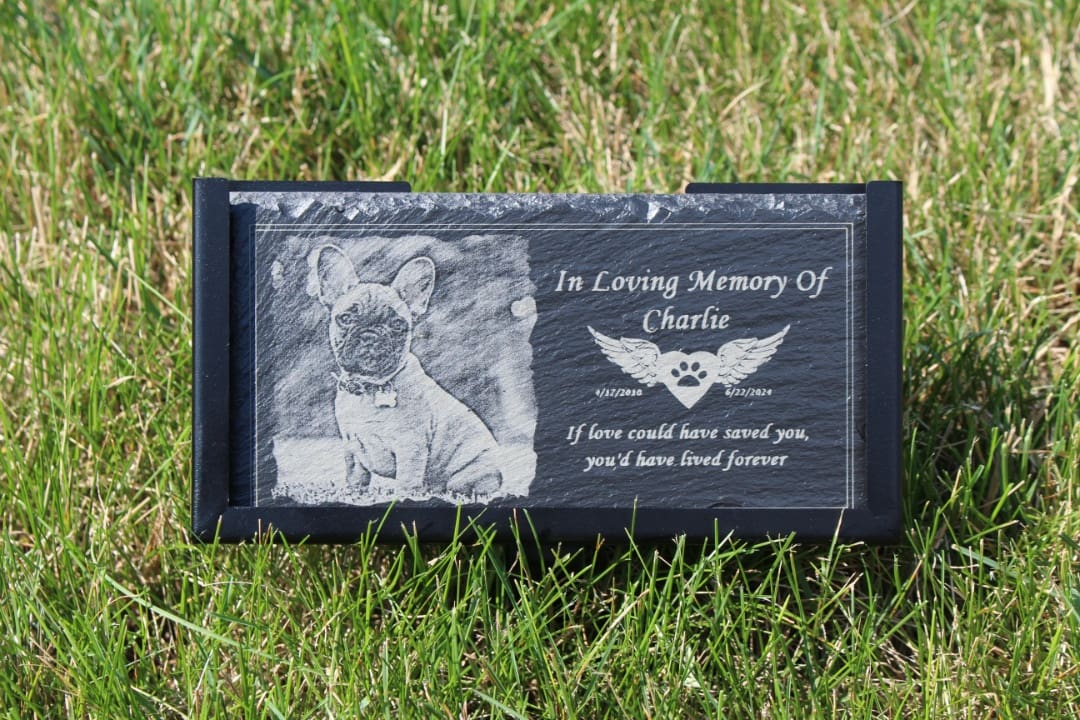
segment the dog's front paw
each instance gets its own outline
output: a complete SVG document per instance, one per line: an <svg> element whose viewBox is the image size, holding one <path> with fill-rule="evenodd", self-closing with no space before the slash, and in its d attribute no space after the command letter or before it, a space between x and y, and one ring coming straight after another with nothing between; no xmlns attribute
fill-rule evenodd
<svg viewBox="0 0 1080 720"><path fill-rule="evenodd" d="M502 481L501 473L492 472L479 475L456 476L447 483L447 491L452 494L466 496L474 499L481 499L494 493L501 487Z"/></svg>
<svg viewBox="0 0 1080 720"><path fill-rule="evenodd" d="M365 491L369 486L371 481L371 472L366 468L354 457L351 454L346 456L346 482L347 486Z"/></svg>

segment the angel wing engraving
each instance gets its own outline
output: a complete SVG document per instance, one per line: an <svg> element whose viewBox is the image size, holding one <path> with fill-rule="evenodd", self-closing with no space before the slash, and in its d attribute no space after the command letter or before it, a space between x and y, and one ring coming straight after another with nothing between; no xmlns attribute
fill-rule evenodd
<svg viewBox="0 0 1080 720"><path fill-rule="evenodd" d="M715 380L729 387L737 384L755 372L773 356L789 329L790 324L782 330L764 339L750 338L733 340L721 346L717 352L717 362L715 366Z"/></svg>
<svg viewBox="0 0 1080 720"><path fill-rule="evenodd" d="M756 371L774 355L790 328L789 324L782 330L766 338L744 338L731 341L721 346L715 354L707 351L684 352L680 350L662 352L658 346L648 340L622 337L617 340L603 334L588 326L589 332L606 357L630 376L649 387L661 382L687 409L693 407L715 382L729 387L737 384Z"/></svg>
<svg viewBox="0 0 1080 720"><path fill-rule="evenodd" d="M656 384L658 371L657 362L661 354L659 347L653 343L646 340L629 338L624 337L616 340L594 330L591 326L587 326L590 333L605 355L625 372L642 383L650 387Z"/></svg>

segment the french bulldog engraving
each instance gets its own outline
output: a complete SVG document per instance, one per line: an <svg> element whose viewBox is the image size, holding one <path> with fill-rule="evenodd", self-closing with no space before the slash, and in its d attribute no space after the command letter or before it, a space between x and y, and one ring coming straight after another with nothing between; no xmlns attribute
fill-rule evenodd
<svg viewBox="0 0 1080 720"><path fill-rule="evenodd" d="M308 290L329 310L329 343L338 367L335 415L344 446L347 483L364 490L369 486L372 473L396 480L404 493L452 494L480 499L498 490L503 481L498 465L498 446L490 430L476 414L432 379L411 350L413 326L426 311L435 283L435 264L429 257L419 256L403 264L389 284L361 282L350 259L335 245L323 245L308 254L309 278Z"/></svg>

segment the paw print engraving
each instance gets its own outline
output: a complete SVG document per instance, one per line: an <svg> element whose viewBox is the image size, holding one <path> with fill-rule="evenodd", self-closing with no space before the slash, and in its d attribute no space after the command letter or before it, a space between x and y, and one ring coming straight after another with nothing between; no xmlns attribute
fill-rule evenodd
<svg viewBox="0 0 1080 720"><path fill-rule="evenodd" d="M678 367L672 368L671 373L673 377L677 379L677 386L688 387L699 386L706 377L707 373L698 362L688 362L684 361L679 363Z"/></svg>

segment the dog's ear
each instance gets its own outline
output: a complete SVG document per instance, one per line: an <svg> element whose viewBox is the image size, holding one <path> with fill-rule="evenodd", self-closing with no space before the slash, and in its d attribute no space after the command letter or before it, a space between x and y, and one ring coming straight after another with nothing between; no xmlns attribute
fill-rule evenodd
<svg viewBox="0 0 1080 720"><path fill-rule="evenodd" d="M407 262L398 271L391 285L407 305L414 318L418 317L426 311L434 287L435 277L435 265L430 258L421 256Z"/></svg>
<svg viewBox="0 0 1080 720"><path fill-rule="evenodd" d="M344 294L360 283L351 260L335 245L324 245L313 250L308 256L309 269L307 287L308 294L318 299L329 308Z"/></svg>

